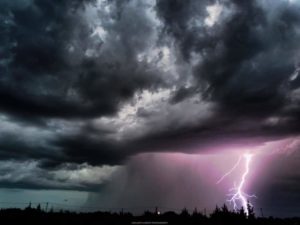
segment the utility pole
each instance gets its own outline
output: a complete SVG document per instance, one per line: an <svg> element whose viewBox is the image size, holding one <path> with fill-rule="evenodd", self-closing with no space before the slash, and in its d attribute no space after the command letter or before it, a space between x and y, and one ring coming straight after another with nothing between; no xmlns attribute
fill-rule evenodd
<svg viewBox="0 0 300 225"><path fill-rule="evenodd" d="M264 209L260 208L261 213L261 217L264 217L263 210Z"/></svg>
<svg viewBox="0 0 300 225"><path fill-rule="evenodd" d="M46 206L45 210L47 213L48 209L48 202L46 202Z"/></svg>

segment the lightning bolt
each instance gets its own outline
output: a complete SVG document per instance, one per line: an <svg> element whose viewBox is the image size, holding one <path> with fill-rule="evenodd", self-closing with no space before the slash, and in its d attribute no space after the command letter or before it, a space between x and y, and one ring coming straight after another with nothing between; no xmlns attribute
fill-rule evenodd
<svg viewBox="0 0 300 225"><path fill-rule="evenodd" d="M230 188L230 193L227 195L231 197L226 201L229 201L233 206L233 210L237 211L239 207L237 206L242 206L247 216L249 215L249 211L247 205L247 201L248 199L256 197L255 195L250 195L244 192L243 189L245 185L247 178L248 173L249 175L250 169L250 164L253 157L253 155L248 153L247 153L242 156L240 156L238 160L234 166L218 180L217 184L219 184L224 178L228 176L238 167L242 160L243 159L244 159L245 165L244 171L238 186L237 187L234 183L234 188Z"/></svg>
<svg viewBox="0 0 300 225"><path fill-rule="evenodd" d="M217 181L217 185L218 184L225 178L231 174L239 165L242 158L241 155L238 160L234 166L226 173Z"/></svg>

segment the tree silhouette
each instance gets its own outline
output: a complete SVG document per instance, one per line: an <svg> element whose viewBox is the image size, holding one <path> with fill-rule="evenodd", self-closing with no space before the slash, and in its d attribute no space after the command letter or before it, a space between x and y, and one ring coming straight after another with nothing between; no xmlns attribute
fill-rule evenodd
<svg viewBox="0 0 300 225"><path fill-rule="evenodd" d="M39 203L36 208L37 211L41 212L42 210L41 209L41 205Z"/></svg>
<svg viewBox="0 0 300 225"><path fill-rule="evenodd" d="M181 212L180 216L181 215L183 217L189 217L190 215L187 209L185 207Z"/></svg>
<svg viewBox="0 0 300 225"><path fill-rule="evenodd" d="M28 205L25 209L26 210L31 210L32 208L31 203L30 201Z"/></svg>
<svg viewBox="0 0 300 225"><path fill-rule="evenodd" d="M119 213L113 212L100 212L102 211L84 213L74 212L63 210L54 212L51 206L50 211L45 211L39 203L36 208L32 208L31 203L24 209L0 209L0 220L2 224L9 225L17 224L28 225L26 224L35 225L51 225L55 224L62 225L92 225L96 224L119 225L130 225L136 221L147 224L154 222L166 222L167 224L182 225L261 225L295 225L300 224L300 218L278 219L270 217L268 218L255 218L253 206L248 201L247 208L250 215L246 216L244 207L237 211L231 211L225 204L221 208L217 206L210 216L206 216L202 214L196 209L193 212L191 216L185 207L180 213L169 211L164 213L158 214L153 211L147 211L143 214L134 216L128 212Z"/></svg>
<svg viewBox="0 0 300 225"><path fill-rule="evenodd" d="M248 214L248 219L255 219L255 215L253 206L251 204L248 200L247 202L247 206Z"/></svg>
<svg viewBox="0 0 300 225"><path fill-rule="evenodd" d="M228 213L229 212L228 208L226 204L224 204L222 208L222 212L224 213Z"/></svg>
<svg viewBox="0 0 300 225"><path fill-rule="evenodd" d="M246 213L243 207L241 207L240 211L239 209L239 214L241 217L242 218L246 218Z"/></svg>

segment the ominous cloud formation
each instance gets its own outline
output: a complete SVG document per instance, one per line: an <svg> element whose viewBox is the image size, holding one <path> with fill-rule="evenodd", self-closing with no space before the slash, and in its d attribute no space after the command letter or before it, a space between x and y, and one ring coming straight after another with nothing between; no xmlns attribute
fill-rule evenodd
<svg viewBox="0 0 300 225"><path fill-rule="evenodd" d="M4 168L0 180L1 187L82 189L93 190L107 180L111 174L132 157L140 153L151 152L179 152L183 153L210 152L218 146L257 146L269 142L299 135L300 129L300 12L299 1L277 0L250 1L246 0L207 0L203 1L189 0L147 0L143 1L133 0L65 0L58 3L51 0L1 0L0 5L0 155ZM14 168L15 164L26 165L26 171ZM98 182L90 179L96 174ZM27 172L33 173L34 178L27 176ZM13 174L24 174L20 177Z"/></svg>

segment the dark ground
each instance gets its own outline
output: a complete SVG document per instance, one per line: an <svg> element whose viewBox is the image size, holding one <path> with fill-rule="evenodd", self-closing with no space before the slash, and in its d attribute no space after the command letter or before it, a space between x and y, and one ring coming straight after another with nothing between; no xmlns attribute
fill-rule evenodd
<svg viewBox="0 0 300 225"><path fill-rule="evenodd" d="M249 216L247 216L242 208L239 212L232 212L224 205L222 208L216 207L213 213L208 216L202 214L196 211L189 213L187 210L183 209L181 213L176 213L171 211L160 214L153 212L146 211L142 216L135 216L130 213L126 213L122 212L118 213L104 212L82 213L66 211L54 212L51 209L47 212L42 210L39 206L35 208L28 207L24 209L19 209L15 208L9 209L0 209L0 224L23 224L68 225L77 225L103 224L107 225L138 224L192 224L215 225L227 224L234 225L240 225L238 224L248 225L300 225L300 218L288 218L282 219L270 217L266 218L256 218L253 212L253 208L250 207Z"/></svg>

